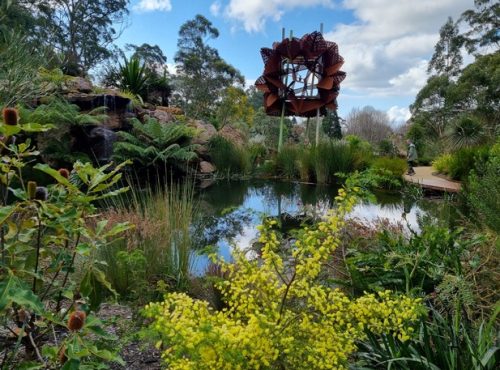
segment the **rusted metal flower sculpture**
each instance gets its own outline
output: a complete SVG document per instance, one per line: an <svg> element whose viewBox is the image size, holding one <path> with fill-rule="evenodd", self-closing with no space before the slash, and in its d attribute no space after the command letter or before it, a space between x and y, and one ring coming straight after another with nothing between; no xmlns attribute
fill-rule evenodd
<svg viewBox="0 0 500 370"><path fill-rule="evenodd" d="M272 48L262 48L261 53L264 63L264 73L256 82L256 87L264 93L264 105L267 115L292 115L306 117L316 116L318 112L322 115L326 114L326 109L337 109L336 99L339 93L339 86L346 76L345 72L339 71L344 61L338 52L338 47L336 43L325 40L320 32L315 32L305 35L300 39L293 37L287 38L280 42L274 43Z"/></svg>

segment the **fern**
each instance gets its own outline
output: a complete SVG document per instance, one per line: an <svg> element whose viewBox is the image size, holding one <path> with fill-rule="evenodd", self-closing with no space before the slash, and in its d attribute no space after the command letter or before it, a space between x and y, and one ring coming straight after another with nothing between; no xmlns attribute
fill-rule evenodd
<svg viewBox="0 0 500 370"><path fill-rule="evenodd" d="M79 107L76 105L67 103L65 100L53 99L46 104L41 105L31 112L25 109L21 111L21 122L26 123L55 124L55 130L60 130L62 126L66 127L74 125L99 125L107 119L105 112L107 108L103 107L97 108L88 113L80 113Z"/></svg>
<svg viewBox="0 0 500 370"><path fill-rule="evenodd" d="M76 160L89 161L89 157L84 153L73 151L73 139L71 135L71 128L75 126L96 125L102 124L107 118L106 112L107 108L103 107L97 108L87 113L81 113L79 107L57 98L53 98L48 102L39 106L35 109L31 111L24 108L20 109L21 123L53 124L55 128L47 132L38 134L37 139L37 146L40 151L44 161L55 167L67 167L72 165Z"/></svg>
<svg viewBox="0 0 500 370"><path fill-rule="evenodd" d="M131 123L133 128L131 132L120 132L119 135L120 140L114 144L114 156L117 161L121 161L131 159L138 164L148 166L169 163L173 164L186 163L197 158L195 151L198 146L190 143L194 133L193 129L181 124L173 124L165 125L152 118L148 118L143 125L138 119L133 119Z"/></svg>

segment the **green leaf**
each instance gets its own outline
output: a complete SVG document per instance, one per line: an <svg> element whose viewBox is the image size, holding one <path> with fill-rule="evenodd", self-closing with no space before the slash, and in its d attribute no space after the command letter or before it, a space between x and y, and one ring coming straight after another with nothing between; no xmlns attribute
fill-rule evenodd
<svg viewBox="0 0 500 370"><path fill-rule="evenodd" d="M0 132L3 136L7 136L7 137L18 134L20 131L21 133L21 126L19 125L12 125L0 124Z"/></svg>
<svg viewBox="0 0 500 370"><path fill-rule="evenodd" d="M91 309L95 311L103 301L109 291L110 292L117 297L118 294L112 287L110 282L106 279L104 272L92 266L92 269L87 272L82 280L80 285L80 289L81 293L89 299L89 305Z"/></svg>
<svg viewBox="0 0 500 370"><path fill-rule="evenodd" d="M35 362L30 361L28 362L24 362L20 364L19 363L16 367L17 370L28 370L43 369L45 366L42 364Z"/></svg>
<svg viewBox="0 0 500 370"><path fill-rule="evenodd" d="M53 360L57 359L59 348L56 346L52 346L46 345L42 347L42 354L43 356Z"/></svg>
<svg viewBox="0 0 500 370"><path fill-rule="evenodd" d="M21 200L27 200L27 192L20 188L17 189L9 188L9 191L16 197Z"/></svg>
<svg viewBox="0 0 500 370"><path fill-rule="evenodd" d="M10 206L5 206L0 208L0 225L1 225L16 211L17 207L17 205L8 205Z"/></svg>
<svg viewBox="0 0 500 370"><path fill-rule="evenodd" d="M70 182L67 178L63 177L58 171L45 164L37 164L33 167L49 175L54 178L57 182L63 185L69 189L74 191L78 191L78 188L71 183Z"/></svg>
<svg viewBox="0 0 500 370"><path fill-rule="evenodd" d="M76 247L76 251L79 255L84 256L90 256L90 253L92 249L90 244L86 243L81 243Z"/></svg>
<svg viewBox="0 0 500 370"><path fill-rule="evenodd" d="M495 362L496 353L500 350L500 347L492 347L487 351L481 359L481 363L483 367L487 367L491 360L493 359L493 362L490 364L494 364Z"/></svg>
<svg viewBox="0 0 500 370"><path fill-rule="evenodd" d="M21 125L22 130L26 132L44 132L49 130L55 127L54 125L50 124L29 123L28 123Z"/></svg>
<svg viewBox="0 0 500 370"><path fill-rule="evenodd" d="M119 223L113 226L112 229L107 232L104 236L106 238L115 236L133 227L129 222L122 222L124 223Z"/></svg>
<svg viewBox="0 0 500 370"><path fill-rule="evenodd" d="M67 361L61 369L62 370L79 370L80 366L80 360L76 359L69 359L71 360Z"/></svg>
<svg viewBox="0 0 500 370"><path fill-rule="evenodd" d="M29 289L24 286L26 284L11 274L7 280L0 281L0 311L3 311L14 303L22 307L27 307L40 314L44 309L44 305L36 295Z"/></svg>
<svg viewBox="0 0 500 370"><path fill-rule="evenodd" d="M94 355L107 361L111 361L116 362L123 366L125 363L121 357L107 350L91 350Z"/></svg>

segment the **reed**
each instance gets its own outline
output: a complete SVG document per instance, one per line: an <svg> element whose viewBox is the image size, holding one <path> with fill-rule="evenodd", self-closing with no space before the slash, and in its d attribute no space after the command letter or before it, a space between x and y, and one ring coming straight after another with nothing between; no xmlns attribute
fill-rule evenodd
<svg viewBox="0 0 500 370"><path fill-rule="evenodd" d="M194 189L192 182L183 182L154 187L148 186L143 189L133 186L127 196L119 199L108 206L102 217L107 219L111 223L129 221L136 227L127 233L125 238L115 241L108 249L103 251L101 256L107 265L106 272L107 277L115 289L124 299L139 299L145 290L154 292L159 283L164 285L173 290L186 290L189 285L193 254L190 232L190 228L196 209L193 197Z"/></svg>

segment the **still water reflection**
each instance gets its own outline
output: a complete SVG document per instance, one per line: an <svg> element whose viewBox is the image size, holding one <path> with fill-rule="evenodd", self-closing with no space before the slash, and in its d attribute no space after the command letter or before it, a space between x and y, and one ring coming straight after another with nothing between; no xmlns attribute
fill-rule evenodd
<svg viewBox="0 0 500 370"><path fill-rule="evenodd" d="M334 204L333 200L337 193L338 188L331 186L314 185L274 181L240 181L236 182L220 182L204 190L199 194L198 203L198 214L193 227L193 243L199 249L203 249L207 246L213 246L224 259L231 260L231 249L236 245L242 248L248 248L257 236L256 226L260 224L263 216L277 216L286 214L294 216L301 215L320 216L325 214ZM418 202L404 201L400 194L390 194L380 192L376 194L376 204L365 203L357 205L349 216L367 222L382 218L395 222L400 222L416 231L420 230L418 220L424 215L432 215L436 217L443 217L438 213L448 213L442 201L436 200L422 200ZM193 271L198 274L202 274L208 262L207 256L199 255L194 258L193 265Z"/></svg>

